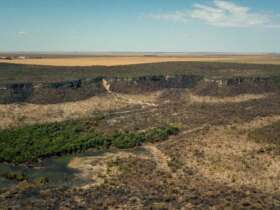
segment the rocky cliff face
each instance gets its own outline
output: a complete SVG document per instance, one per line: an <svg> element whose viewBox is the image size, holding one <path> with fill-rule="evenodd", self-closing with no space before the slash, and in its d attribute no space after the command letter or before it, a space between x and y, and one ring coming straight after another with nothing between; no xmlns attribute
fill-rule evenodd
<svg viewBox="0 0 280 210"><path fill-rule="evenodd" d="M33 92L33 86L31 83L27 83L25 84L11 84L3 86L0 87L0 103L8 103L24 101L31 97Z"/></svg>
<svg viewBox="0 0 280 210"><path fill-rule="evenodd" d="M201 82L194 88L194 92L199 95L210 96L232 96L240 94L251 93L251 94L258 93L262 93L275 91L277 88L275 84L274 79L271 77L233 77L235 78L221 79L205 79Z"/></svg>
<svg viewBox="0 0 280 210"><path fill-rule="evenodd" d="M183 75L179 75L175 76L146 76L134 78L111 78L107 79L107 80L110 85L110 89L112 92L131 93L137 93L150 91L154 91L167 88L191 88L195 86L201 79L202 81L202 77L198 76L194 76L190 75L191 76Z"/></svg>
<svg viewBox="0 0 280 210"><path fill-rule="evenodd" d="M24 102L37 103L58 103L63 102L80 100L96 95L104 94L106 92L102 86L100 78L94 78L92 79L83 79L79 80L58 82L54 83L26 84L22 84L2 85L0 88L0 102L5 104L10 103L20 103Z"/></svg>
<svg viewBox="0 0 280 210"><path fill-rule="evenodd" d="M20 103L24 102L37 103L58 103L70 101L75 101L85 99L94 96L113 92L124 93L131 93L135 94L140 93L159 90L169 88L191 88L199 94L203 95L234 94L240 94L247 91L255 92L270 91L273 87L272 83L272 78L266 77L238 77L226 79L207 79L200 76L186 75L179 75L175 76L147 76L131 78L92 78L82 79L52 83L47 83L31 84L33 83L11 84L0 86L0 103Z"/></svg>
<svg viewBox="0 0 280 210"><path fill-rule="evenodd" d="M249 84L267 84L271 83L271 78L269 77L234 77L236 78L220 79L204 79L205 82L211 83L215 83L219 86L221 87L226 86L235 86L245 84L245 83Z"/></svg>

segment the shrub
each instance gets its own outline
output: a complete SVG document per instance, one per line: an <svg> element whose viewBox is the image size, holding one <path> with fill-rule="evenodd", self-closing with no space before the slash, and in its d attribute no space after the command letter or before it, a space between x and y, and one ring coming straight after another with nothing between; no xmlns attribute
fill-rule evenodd
<svg viewBox="0 0 280 210"><path fill-rule="evenodd" d="M6 172L1 174L0 174L1 176L7 179L11 180L22 181L27 180L27 176L22 172Z"/></svg>
<svg viewBox="0 0 280 210"><path fill-rule="evenodd" d="M38 185L44 185L48 183L49 183L49 179L46 177L37 177L34 181L35 184Z"/></svg>
<svg viewBox="0 0 280 210"><path fill-rule="evenodd" d="M102 149L106 149L112 146L117 148L124 149L130 148L141 145L145 142L155 142L161 140L165 140L170 135L176 134L178 132L178 128L171 126L151 129L146 131L134 132L118 132L111 136L104 136L106 135L96 133L92 128L89 120L78 120L74 121L68 121L29 126L13 129L0 130L0 162L6 162L21 163L31 161L35 161L40 158L44 158L56 155L61 155L67 153L74 153L83 151L91 148Z"/></svg>
<svg viewBox="0 0 280 210"><path fill-rule="evenodd" d="M112 136L112 144L113 146L121 149L125 149L130 148L141 145L145 140L144 135L141 134L143 133L118 133Z"/></svg>

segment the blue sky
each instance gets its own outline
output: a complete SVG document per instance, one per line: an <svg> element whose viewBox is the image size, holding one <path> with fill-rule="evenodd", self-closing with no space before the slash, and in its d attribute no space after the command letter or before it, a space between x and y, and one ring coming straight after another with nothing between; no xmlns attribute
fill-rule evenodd
<svg viewBox="0 0 280 210"><path fill-rule="evenodd" d="M0 0L0 51L82 51L86 52L101 51L150 51L185 52L280 52L280 0L233 0L229 1L221 0L7 0Z"/></svg>

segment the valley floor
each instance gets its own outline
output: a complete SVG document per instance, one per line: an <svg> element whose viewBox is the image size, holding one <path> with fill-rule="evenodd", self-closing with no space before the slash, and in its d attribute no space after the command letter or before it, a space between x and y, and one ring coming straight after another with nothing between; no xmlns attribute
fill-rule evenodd
<svg viewBox="0 0 280 210"><path fill-rule="evenodd" d="M32 124L38 121L42 123L47 122L67 120L71 116L78 118L99 113L104 114L98 123L97 129L104 132L109 133L116 129L129 130L140 130L149 127L156 127L167 123L176 124L180 129L180 133L162 142L151 144L145 144L139 148L124 150L111 150L95 155L74 156L68 160L66 164L68 168L74 171L74 179L62 185L55 185L50 182L46 184L36 184L26 181L20 182L7 190L1 190L0 199L0 208L25 209L182 209L280 209L280 152L279 141L275 143L271 139L279 140L280 128L280 93L245 94L224 97L199 95L188 89L168 89L155 92L137 95L130 95L110 93L105 96L97 96L87 101L50 105L0 105L1 114L7 123L1 124L2 128L12 126L18 120L17 116L21 115L21 123ZM46 110L41 112L37 110Z"/></svg>

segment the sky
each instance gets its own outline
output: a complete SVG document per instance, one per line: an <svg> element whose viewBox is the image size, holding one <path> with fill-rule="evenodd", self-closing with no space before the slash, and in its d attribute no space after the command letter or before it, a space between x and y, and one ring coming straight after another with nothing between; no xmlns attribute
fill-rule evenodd
<svg viewBox="0 0 280 210"><path fill-rule="evenodd" d="M251 52L257 53L266 52L280 53L280 0L274 0L143 0L0 0L0 52L13 52L17 51L34 52L44 51L53 52L148 52L240 52L246 53Z"/></svg>

